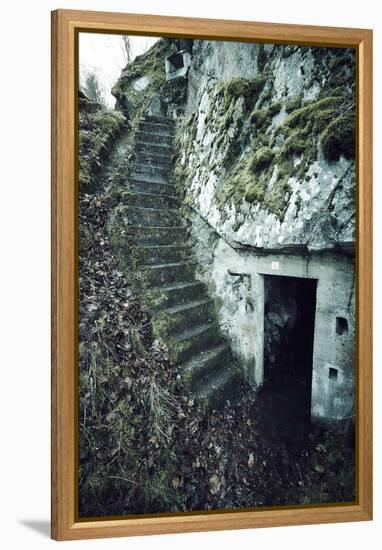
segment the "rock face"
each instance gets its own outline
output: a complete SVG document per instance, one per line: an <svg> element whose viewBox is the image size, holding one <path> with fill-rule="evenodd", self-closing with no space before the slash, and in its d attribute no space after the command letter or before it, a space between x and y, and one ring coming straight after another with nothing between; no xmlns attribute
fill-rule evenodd
<svg viewBox="0 0 382 550"><path fill-rule="evenodd" d="M193 50L193 61L190 69L186 112L190 114L179 134L180 154L177 167L180 185L184 185L189 203L215 231L234 247L245 246L263 250L280 250L302 246L310 250L333 249L354 243L355 223L354 190L355 182L354 153L354 53L350 50L278 46L196 41Z"/></svg>
<svg viewBox="0 0 382 550"><path fill-rule="evenodd" d="M270 357L274 339L289 324L281 308L273 307L273 317L265 314L267 278L273 276L317 280L311 386L311 412L314 419L325 421L344 418L352 410L354 397L354 348L355 302L354 281L355 199L354 123L355 119L355 69L354 50L197 40L187 46L187 63L179 78L166 79L165 66L169 59L178 60L176 41L163 40L124 72L114 91L120 107L131 119L147 111L154 96L160 96L161 113L176 119L176 156L174 184L183 200L183 215L189 222L198 278L207 285L215 304L221 329L229 339L236 360L255 389L264 383L264 352ZM338 323L348 326L346 334L338 332ZM272 328L264 336L264 326Z"/></svg>

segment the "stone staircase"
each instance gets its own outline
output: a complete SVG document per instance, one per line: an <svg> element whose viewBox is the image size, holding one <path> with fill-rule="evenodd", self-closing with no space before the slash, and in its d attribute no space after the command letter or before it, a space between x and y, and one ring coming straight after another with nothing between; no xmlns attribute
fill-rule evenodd
<svg viewBox="0 0 382 550"><path fill-rule="evenodd" d="M163 117L146 116L140 119L135 136L135 158L130 168L129 187L123 198L123 223L128 226L128 248L136 270L142 279L144 306L150 311L154 335L167 343L171 360L182 365L182 378L196 398L211 406L216 406L227 398L232 399L238 391L241 379L232 357L229 345L221 335L214 314L212 301L207 295L205 285L195 279L195 268L190 253L187 228L180 218L180 204L171 181L174 127L172 121Z"/></svg>

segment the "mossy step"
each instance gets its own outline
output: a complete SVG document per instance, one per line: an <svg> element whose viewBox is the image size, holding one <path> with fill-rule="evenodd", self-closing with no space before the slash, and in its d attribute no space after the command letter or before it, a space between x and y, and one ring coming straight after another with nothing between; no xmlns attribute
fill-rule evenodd
<svg viewBox="0 0 382 550"><path fill-rule="evenodd" d="M171 164L165 165L156 165L145 162L146 163L134 161L132 168L132 176L133 178L145 176L146 177L164 178L168 177L171 168Z"/></svg>
<svg viewBox="0 0 382 550"><path fill-rule="evenodd" d="M157 333L157 337L165 338L166 336L176 334L195 324L198 324L206 322L212 319L212 303L210 299L206 298L205 299L197 300L163 309L158 314L153 316L153 326L155 332L156 323L156 319L160 319L161 327Z"/></svg>
<svg viewBox="0 0 382 550"><path fill-rule="evenodd" d="M195 398L206 406L211 409L220 407L229 399L231 403L239 398L242 379L242 377L236 367L232 362L231 366L227 366L217 371L213 371L211 375L208 379L201 379L194 391Z"/></svg>
<svg viewBox="0 0 382 550"><path fill-rule="evenodd" d="M173 185L169 183L169 178L167 173L165 174L158 173L156 174L148 174L134 173L134 170L131 170L131 173L129 178L129 182L132 181L136 182L153 183Z"/></svg>
<svg viewBox="0 0 382 550"><path fill-rule="evenodd" d="M162 167L162 166L166 167L170 167L173 163L171 155L167 155L159 154L150 151L146 149L147 150L141 150L137 152L135 160L135 164L141 163L142 164L147 164Z"/></svg>
<svg viewBox="0 0 382 550"><path fill-rule="evenodd" d="M161 194L155 193L137 192L123 191L120 198L121 202L132 205L147 208L152 208L175 209L179 207L179 202L178 198L172 195Z"/></svg>
<svg viewBox="0 0 382 550"><path fill-rule="evenodd" d="M155 115L143 115L140 119L141 122L146 122L159 123L164 124L172 128L174 127L174 121L168 117Z"/></svg>
<svg viewBox="0 0 382 550"><path fill-rule="evenodd" d="M133 253L139 265L140 264L150 265L179 262L186 260L189 254L189 246L182 244L168 244L164 245L142 245L133 248Z"/></svg>
<svg viewBox="0 0 382 550"><path fill-rule="evenodd" d="M186 228L184 226L172 227L159 227L138 225L136 226L129 226L128 231L128 236L130 244L137 244L139 243L149 245L159 245L181 243L185 243L188 237Z"/></svg>
<svg viewBox="0 0 382 550"><path fill-rule="evenodd" d="M171 360L179 363L183 363L200 352L223 341L217 324L211 321L207 323L203 323L187 329L170 340L169 345L169 352Z"/></svg>
<svg viewBox="0 0 382 550"><path fill-rule="evenodd" d="M138 130L141 131L149 133L162 134L167 135L165 136L173 137L174 132L173 127L172 127L167 124L158 123L152 122L148 122L140 121L138 125Z"/></svg>
<svg viewBox="0 0 382 550"><path fill-rule="evenodd" d="M211 371L221 369L232 362L232 357L230 348L227 342L224 342L216 346L201 352L182 365L182 378L189 388L192 391L197 381L210 375Z"/></svg>
<svg viewBox="0 0 382 550"><path fill-rule="evenodd" d="M136 134L136 138L138 141L156 143L161 144L172 145L173 141L173 135L171 134L158 133L143 131L138 130Z"/></svg>
<svg viewBox="0 0 382 550"><path fill-rule="evenodd" d="M133 178L135 179L129 179L127 187L128 187L129 191L137 193L144 193L155 196L162 195L171 196L174 190L173 185L168 183L164 180L165 181L150 181L150 179L139 179Z"/></svg>
<svg viewBox="0 0 382 550"><path fill-rule="evenodd" d="M180 224L178 210L172 210L160 208L149 208L137 206L132 206L125 204L127 205L123 205L125 211L123 214L123 220L126 225L136 225L141 224L145 226L166 227L179 226Z"/></svg>
<svg viewBox="0 0 382 550"><path fill-rule="evenodd" d="M141 265L139 268L143 275L146 282L148 283L149 287L154 287L163 286L166 284L182 281L189 281L193 280L195 269L194 265L188 262L175 262L171 263L150 265Z"/></svg>
<svg viewBox="0 0 382 550"><path fill-rule="evenodd" d="M177 305L202 298L205 294L205 287L203 283L196 281L187 282L175 283L161 287L156 289L159 295L158 299L156 303L158 308L164 308L179 304Z"/></svg>
<svg viewBox="0 0 382 550"><path fill-rule="evenodd" d="M144 141L137 140L135 146L138 151L148 151L148 152L166 156L171 158L173 154L173 146L163 143L159 143L153 142L148 139Z"/></svg>

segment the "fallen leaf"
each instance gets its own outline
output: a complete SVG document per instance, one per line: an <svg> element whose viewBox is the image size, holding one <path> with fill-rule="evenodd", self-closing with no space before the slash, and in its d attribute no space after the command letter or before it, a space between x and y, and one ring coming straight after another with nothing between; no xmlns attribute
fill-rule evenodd
<svg viewBox="0 0 382 550"><path fill-rule="evenodd" d="M213 475L210 479L210 491L212 495L214 495L218 494L219 491L221 486L221 482L218 476L217 475Z"/></svg>
<svg viewBox="0 0 382 550"><path fill-rule="evenodd" d="M179 476L175 476L172 480L172 485L174 489L178 489L179 486L181 486L182 480L183 479Z"/></svg>

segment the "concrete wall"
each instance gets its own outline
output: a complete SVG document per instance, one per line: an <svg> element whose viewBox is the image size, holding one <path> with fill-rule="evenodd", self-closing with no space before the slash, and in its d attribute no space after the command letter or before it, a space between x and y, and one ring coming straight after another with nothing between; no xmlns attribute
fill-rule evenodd
<svg viewBox="0 0 382 550"><path fill-rule="evenodd" d="M304 257L300 255L274 254L260 255L247 250L235 250L221 238L216 238L210 264L199 275L208 285L211 294L215 300L218 317L222 331L229 337L234 355L243 368L250 384L255 388L262 386L264 374L263 368L264 348L264 275L273 275L310 278L317 279L317 295L315 323L311 414L314 421L328 421L341 419L352 414L354 403L355 375L354 371L355 347L355 322L354 259L350 256L333 252L311 254ZM195 240L195 256L205 266L206 251L201 241ZM336 333L336 317L347 319L348 331L341 334ZM240 278L228 274L228 270L249 274L240 283ZM211 238L204 242L211 242Z"/></svg>

